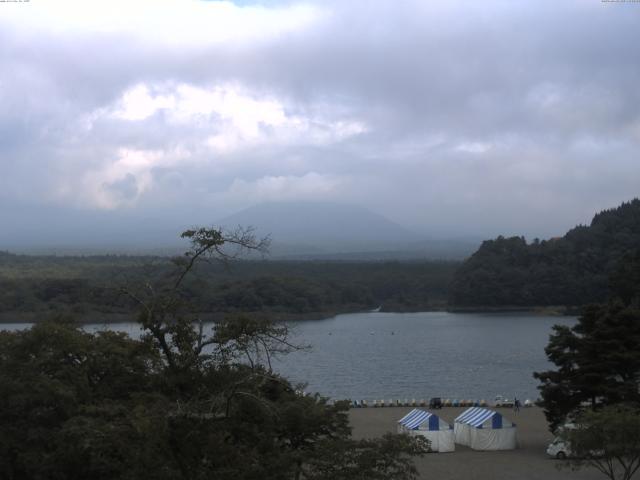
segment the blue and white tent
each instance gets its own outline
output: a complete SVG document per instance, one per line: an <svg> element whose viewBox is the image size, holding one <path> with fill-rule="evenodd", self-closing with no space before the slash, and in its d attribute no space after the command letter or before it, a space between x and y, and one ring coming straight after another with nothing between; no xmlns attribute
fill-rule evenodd
<svg viewBox="0 0 640 480"><path fill-rule="evenodd" d="M455 448L453 428L446 422L433 413L424 410L414 409L398 421L398 432L413 435L419 435L424 437L430 441L430 447L433 452L453 452Z"/></svg>
<svg viewBox="0 0 640 480"><path fill-rule="evenodd" d="M454 420L454 430L455 442L459 444L464 445L476 450L504 450L515 449L517 445L516 429L516 425L503 417L499 412L479 407L473 407L466 410Z"/></svg>

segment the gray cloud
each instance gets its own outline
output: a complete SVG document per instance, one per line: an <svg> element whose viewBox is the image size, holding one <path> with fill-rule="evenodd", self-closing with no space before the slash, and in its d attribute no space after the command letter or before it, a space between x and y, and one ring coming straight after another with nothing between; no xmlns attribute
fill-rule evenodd
<svg viewBox="0 0 640 480"><path fill-rule="evenodd" d="M127 173L124 178L108 183L103 184L103 188L104 188L123 200L130 200L135 199L139 191L136 177L133 174Z"/></svg>
<svg viewBox="0 0 640 480"><path fill-rule="evenodd" d="M519 3L507 2L333 1L300 7L293 3L263 3L258 7L204 2L238 24L225 38L208 41L207 32L188 11L197 4L182 6L173 29L153 28L153 12L120 28L93 27L93 21L59 30L21 15L0 16L0 115L1 209L15 209L22 205L66 209L107 211L114 215L166 217L166 222L214 219L263 200L320 199L364 205L406 225L435 235L521 233L533 236L555 236L602 209L638 195L640 131L640 67L634 49L640 39L638 5L583 1ZM195 40L183 36L191 18Z"/></svg>

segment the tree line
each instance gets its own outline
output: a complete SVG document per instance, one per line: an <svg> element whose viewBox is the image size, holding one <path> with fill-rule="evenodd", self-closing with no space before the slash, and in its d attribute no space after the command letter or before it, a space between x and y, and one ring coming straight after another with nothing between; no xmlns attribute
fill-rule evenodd
<svg viewBox="0 0 640 480"><path fill-rule="evenodd" d="M606 210L595 215L589 226L577 226L562 237L541 241L535 238L530 244L522 237L501 237L483 242L481 246L456 272L450 288L450 303L457 306L535 306L556 305L581 306L596 302L604 302L612 292L609 281L612 274L624 265L624 256L640 247L640 200L635 199L610 210Z"/></svg>
<svg viewBox="0 0 640 480"><path fill-rule="evenodd" d="M316 261L296 262L235 260L224 268L214 264L198 265L184 283L184 294L190 297L195 309L214 314L254 311L276 314L316 314L364 310L381 307L385 310L420 310L446 307L449 283L458 264L453 262L424 261L420 262L336 262ZM115 287L122 283L138 283L151 276L167 275L173 266L168 258L154 257L32 257L4 254L0 259L0 313L23 312L69 312L88 319L95 314L125 314L135 305Z"/></svg>

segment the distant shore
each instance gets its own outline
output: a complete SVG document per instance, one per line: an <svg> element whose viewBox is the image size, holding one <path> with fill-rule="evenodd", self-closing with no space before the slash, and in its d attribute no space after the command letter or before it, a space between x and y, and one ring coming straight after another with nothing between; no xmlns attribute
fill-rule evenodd
<svg viewBox="0 0 640 480"><path fill-rule="evenodd" d="M222 320L225 316L242 314L267 316L276 321L307 321L322 320L344 314L380 312L387 313L411 313L430 312L467 313L526 313L544 316L576 316L581 314L581 307L551 306L533 306L527 307L509 306L448 307L441 305L431 307L425 306L421 308L401 308L387 309L383 306L379 309L364 310L360 309L348 309L298 313L290 312L263 312L259 311L200 313L200 318L207 322L216 322ZM15 312L0 312L0 324L7 324L36 323L57 315L67 315L72 317L82 324L113 324L135 322L136 312L93 312L55 311L27 312L17 311Z"/></svg>
<svg viewBox="0 0 640 480"><path fill-rule="evenodd" d="M451 306L445 310L451 313L529 313L550 316L576 316L581 314L583 306L510 306Z"/></svg>
<svg viewBox="0 0 640 480"><path fill-rule="evenodd" d="M65 315L74 318L81 324L114 324L136 322L136 313L75 312L71 311L66 312L44 311L42 312L0 312L0 324L6 324L37 323L46 319L52 318L57 315ZM341 314L358 313L365 313L370 310L343 310L341 311L331 311L296 313L284 312L262 312L258 311L201 313L197 315L205 322L217 322L229 315L257 315L266 316L276 321L305 321L320 320L333 317Z"/></svg>

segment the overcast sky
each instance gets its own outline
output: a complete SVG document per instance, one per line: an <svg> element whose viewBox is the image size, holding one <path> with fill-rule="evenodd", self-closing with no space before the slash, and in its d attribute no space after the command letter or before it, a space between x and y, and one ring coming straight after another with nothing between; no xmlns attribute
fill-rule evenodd
<svg viewBox="0 0 640 480"><path fill-rule="evenodd" d="M5 219L3 229L39 233L38 226L64 222L70 232L83 227L80 219L105 215L142 222L152 218L167 224L213 221L245 207L266 201L327 200L364 206L410 228L438 235L519 233L543 237L561 234L576 224L588 222L594 213L640 194L640 4L587 0L513 1L337 0L277 2L32 0L24 3L0 2L0 216Z"/></svg>

